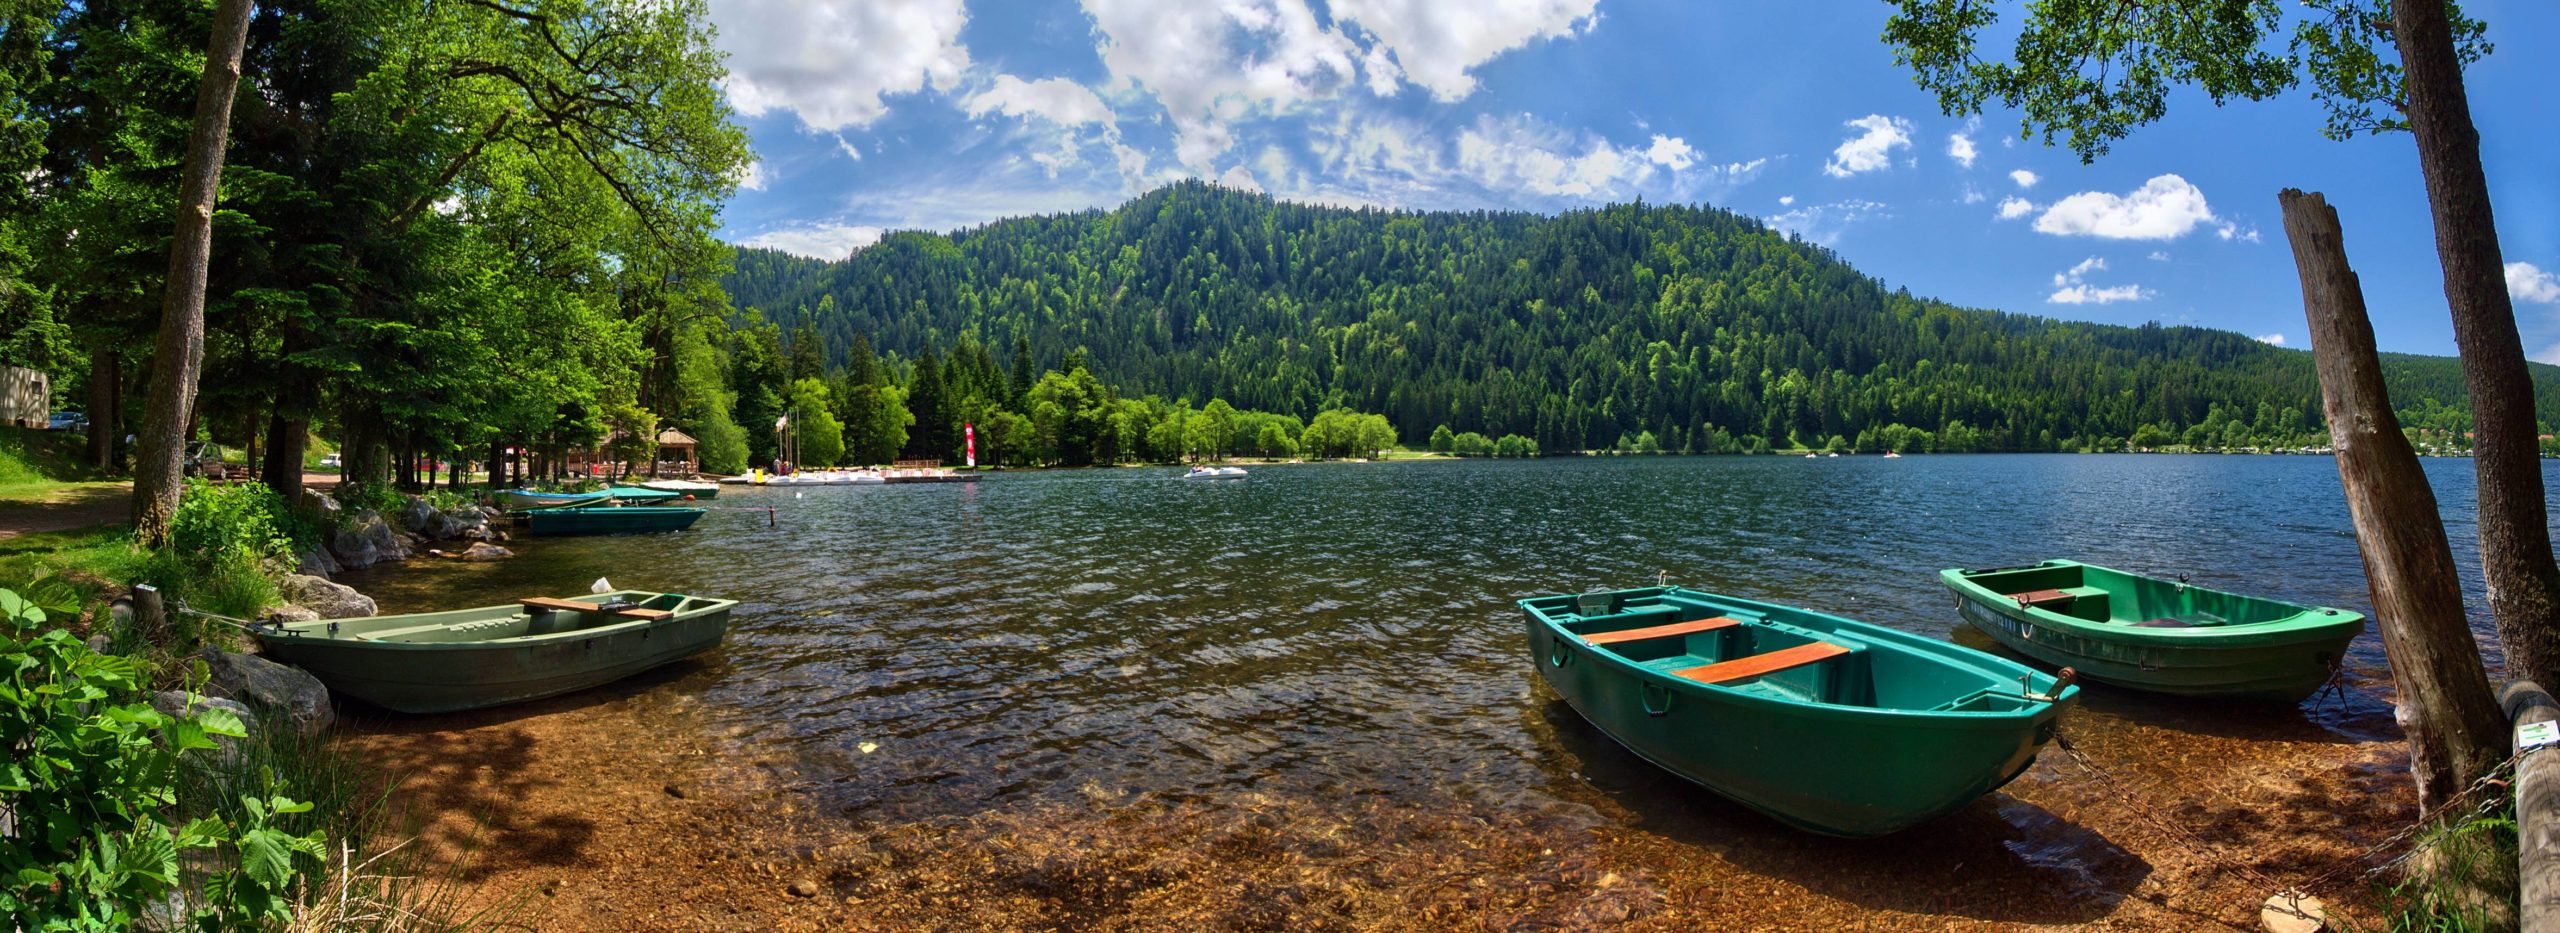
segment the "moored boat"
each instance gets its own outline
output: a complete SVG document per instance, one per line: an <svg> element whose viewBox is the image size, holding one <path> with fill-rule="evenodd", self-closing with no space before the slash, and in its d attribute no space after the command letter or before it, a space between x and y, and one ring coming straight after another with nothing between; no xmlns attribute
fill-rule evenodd
<svg viewBox="0 0 2560 933"><path fill-rule="evenodd" d="M267 658L307 669L335 692L405 713L449 712L541 698L599 685L701 652L722 642L735 601L665 593L622 590L570 599L530 598L517 604L411 615L301 622L251 628Z"/></svg>
<svg viewBox="0 0 2560 933"><path fill-rule="evenodd" d="M521 519L534 536L560 536L668 532L684 530L699 519L707 510L699 508L639 506L605 506L539 509L523 513Z"/></svg>
<svg viewBox="0 0 2560 933"><path fill-rule="evenodd" d="M686 494L678 491L651 488L644 486L617 486L608 487L606 491L613 499L620 502L653 503L673 502L683 499Z"/></svg>
<svg viewBox="0 0 2560 933"><path fill-rule="evenodd" d="M644 488L672 492L682 495L688 495L695 499L704 500L716 498L720 490L719 484L696 481L668 479L651 481L638 484Z"/></svg>
<svg viewBox="0 0 2560 933"><path fill-rule="evenodd" d="M602 491L578 493L543 492L530 490L508 489L497 492L499 503L512 510L524 510L601 505L611 500L610 494Z"/></svg>
<svg viewBox="0 0 2560 933"><path fill-rule="evenodd" d="M1801 829L1861 838L1892 833L1953 811L2017 777L2055 733L2059 712L2078 696L2071 682L1987 653L1816 612L1671 586L1523 599L1533 664L1577 712L1634 753L1717 793Z"/></svg>
<svg viewBox="0 0 2560 933"><path fill-rule="evenodd" d="M1247 471L1241 467L1219 467L1195 466L1179 478L1188 480L1201 479L1240 479L1248 477Z"/></svg>
<svg viewBox="0 0 2560 933"><path fill-rule="evenodd" d="M1955 593L1960 616L2013 651L2047 664L2072 667L2088 678L2121 686L2178 695L2253 697L2295 703L2331 679L2349 644L2365 627L2361 613L2233 594L2066 560L2052 560L2030 566L1941 571L1941 581Z"/></svg>

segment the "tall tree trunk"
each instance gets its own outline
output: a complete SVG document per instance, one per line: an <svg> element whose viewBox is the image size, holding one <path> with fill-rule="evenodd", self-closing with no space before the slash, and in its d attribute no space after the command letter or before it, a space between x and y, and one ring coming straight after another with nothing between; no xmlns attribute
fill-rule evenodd
<svg viewBox="0 0 2560 933"><path fill-rule="evenodd" d="M2515 322L2475 129L2447 19L2447 4L2438 0L2406 0L2393 4L2395 39L2403 62L2407 110L2428 192L2444 282L2474 418L2474 461L2478 492L2478 536L2489 601L2512 676L2560 684L2560 571L2548 533L2533 387Z"/></svg>
<svg viewBox="0 0 2560 933"><path fill-rule="evenodd" d="M2505 721L2492 696L2462 602L2461 589L2432 491L2391 407L2358 278L2348 265L2337 215L2322 196L2289 189L2278 195L2304 292L2304 306L2330 434L2366 573L2375 616L2399 691L2397 716L2408 738L2422 812L2430 812L2495 766L2504 757Z"/></svg>
<svg viewBox="0 0 2560 933"><path fill-rule="evenodd" d="M211 224L225 152L232 101L238 85L246 31L252 5L251 0L220 0L214 20L182 174L182 186L153 374L136 461L134 512L137 539L148 545L163 544L182 489L182 460L202 363L206 287L211 249Z"/></svg>
<svg viewBox="0 0 2560 933"><path fill-rule="evenodd" d="M289 504L299 502L302 488L302 464L307 448L308 422L287 417L290 403L280 403L271 417L267 432L269 453L261 479Z"/></svg>
<svg viewBox="0 0 2560 933"><path fill-rule="evenodd" d="M120 431L120 381L122 377L117 351L103 342L93 347L86 405L89 421L86 440L86 460L91 466L104 470L115 466L115 443Z"/></svg>

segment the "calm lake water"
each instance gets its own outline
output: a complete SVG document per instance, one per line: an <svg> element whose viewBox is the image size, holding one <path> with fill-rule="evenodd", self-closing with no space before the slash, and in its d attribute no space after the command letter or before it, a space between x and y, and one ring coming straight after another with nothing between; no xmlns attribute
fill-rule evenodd
<svg viewBox="0 0 2560 933"><path fill-rule="evenodd" d="M694 530L674 535L520 541L515 561L347 575L391 612L505 602L527 595L583 592L600 575L619 585L743 599L724 650L646 689L686 695L736 740L794 757L821 811L895 821L1066 802L1097 787L1212 808L1247 791L1322 800L1463 798L1483 807L1546 811L1592 798L1682 795L1695 807L1730 810L1718 827L1786 836L1703 792L1653 774L1577 719L1535 678L1513 601L1531 595L1670 582L1825 611L1987 648L1959 624L1935 571L2066 557L2248 593L2365 611L2366 589L2332 459L2321 457L1993 455L1988 456L1636 458L1258 466L1246 482L1179 482L1169 468L998 474L976 484L727 490ZM2393 738L2380 640L2369 629L2349 655L2349 695L2269 712L2165 701L2094 686L2065 729L2097 744L2168 722L2207 732L2319 744ZM2106 889L2106 846L1998 793L1978 807L1988 847ZM2468 459L2427 462L2473 600L2479 594ZM2160 737L2117 746L2127 761L2159 756Z"/></svg>

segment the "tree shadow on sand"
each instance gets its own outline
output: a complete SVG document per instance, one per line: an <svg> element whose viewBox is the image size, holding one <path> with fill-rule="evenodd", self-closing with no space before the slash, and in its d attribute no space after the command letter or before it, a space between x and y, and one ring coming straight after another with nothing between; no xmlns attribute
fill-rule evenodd
<svg viewBox="0 0 2560 933"><path fill-rule="evenodd" d="M1558 698L1539 706L1536 716L1567 755L1554 766L1572 770L1558 780L1583 784L1625 812L1623 823L1694 853L1689 861L1704 863L1709 855L1747 873L1791 882L1823 896L1874 910L2014 923L2077 924L2104 918L2151 873L2151 865L2092 830L2074 825L2031 803L1996 791L1954 813L1912 830L1877 839L1841 839L1796 830L1634 756ZM1566 788L1567 798L1586 797Z"/></svg>
<svg viewBox="0 0 2560 933"><path fill-rule="evenodd" d="M607 685L540 700L448 714L405 715L350 699L338 700L344 735L363 746L359 756L394 784L393 802L415 826L414 833L446 863L460 866L462 880L484 881L495 862L556 866L578 864L597 831L594 818L555 806L536 806L533 798L564 785L557 768L538 761L546 751L544 733L578 723L539 723L545 716L575 717L590 710L632 700L703 670L706 660L692 659L663 666ZM483 851L503 853L497 860L479 856Z"/></svg>

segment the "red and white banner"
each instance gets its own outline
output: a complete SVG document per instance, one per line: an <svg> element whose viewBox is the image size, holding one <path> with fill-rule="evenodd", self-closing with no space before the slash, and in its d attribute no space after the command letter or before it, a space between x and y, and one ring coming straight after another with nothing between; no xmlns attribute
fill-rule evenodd
<svg viewBox="0 0 2560 933"><path fill-rule="evenodd" d="M974 424L964 423L964 435L966 446L966 464L973 469L976 465Z"/></svg>

